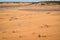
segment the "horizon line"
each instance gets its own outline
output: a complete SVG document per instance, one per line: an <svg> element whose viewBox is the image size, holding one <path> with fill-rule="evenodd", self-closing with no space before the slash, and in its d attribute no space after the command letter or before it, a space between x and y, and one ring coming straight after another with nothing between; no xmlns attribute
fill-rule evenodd
<svg viewBox="0 0 60 40"><path fill-rule="evenodd" d="M5 1L5 2L22 2L20 1ZM33 1L36 2L47 2L45 1ZM56 2L60 2L60 1L54 1ZM0 2L4 2L4 1L1 1ZM51 2L52 2L52 1L51 0Z"/></svg>

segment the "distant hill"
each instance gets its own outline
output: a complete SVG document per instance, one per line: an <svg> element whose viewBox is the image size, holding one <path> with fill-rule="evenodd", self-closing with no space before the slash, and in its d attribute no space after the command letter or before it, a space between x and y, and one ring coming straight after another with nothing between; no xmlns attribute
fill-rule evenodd
<svg viewBox="0 0 60 40"><path fill-rule="evenodd" d="M50 3L54 4L52 3L59 4L60 6L60 1L40 1L38 2L32 2L32 4L44 3L50 4Z"/></svg>
<svg viewBox="0 0 60 40"><path fill-rule="evenodd" d="M55 3L60 4L60 1L45 1L45 3Z"/></svg>
<svg viewBox="0 0 60 40"><path fill-rule="evenodd" d="M60 1L40 1L38 2L0 2L0 7L13 7L11 6L16 7L27 6L31 6L29 5L33 6L31 5L36 6L47 5L60 5Z"/></svg>

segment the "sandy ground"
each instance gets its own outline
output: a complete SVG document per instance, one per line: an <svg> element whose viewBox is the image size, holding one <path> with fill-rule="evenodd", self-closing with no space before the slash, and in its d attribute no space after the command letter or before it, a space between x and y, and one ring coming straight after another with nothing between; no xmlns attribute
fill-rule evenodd
<svg viewBox="0 0 60 40"><path fill-rule="evenodd" d="M27 11L23 10L19 10L22 8L8 8L6 9L0 9L0 40L60 40L60 11L29 11L25 10ZM56 7L54 5L53 7L51 6L52 9ZM29 8L28 6L27 8ZM33 6L32 8L34 8ZM42 8L44 8L43 6ZM58 8L57 6L56 8ZM25 6L25 8L26 8L26 7Z"/></svg>

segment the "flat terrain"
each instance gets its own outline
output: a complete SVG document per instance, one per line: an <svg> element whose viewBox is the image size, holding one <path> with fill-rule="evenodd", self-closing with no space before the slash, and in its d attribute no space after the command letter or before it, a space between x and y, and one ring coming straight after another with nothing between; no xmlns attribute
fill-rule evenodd
<svg viewBox="0 0 60 40"><path fill-rule="evenodd" d="M0 10L0 40L60 40L60 5L52 5L48 6L50 5L38 6L40 7L32 5L30 6L25 6L21 7L23 6L19 7L2 7L0 6L1 7Z"/></svg>

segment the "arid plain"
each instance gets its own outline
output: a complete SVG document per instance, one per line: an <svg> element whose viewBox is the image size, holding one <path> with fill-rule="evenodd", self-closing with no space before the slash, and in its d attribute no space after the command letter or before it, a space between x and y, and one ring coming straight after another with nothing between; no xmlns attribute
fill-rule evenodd
<svg viewBox="0 0 60 40"><path fill-rule="evenodd" d="M10 4L5 3L1 4L0 5L0 40L60 40L60 5L54 5L50 4L48 5L44 4L46 5L36 4L31 5L31 3L29 6L29 3L23 4L25 3L20 3L19 5L15 3L16 4L12 3L8 3Z"/></svg>

